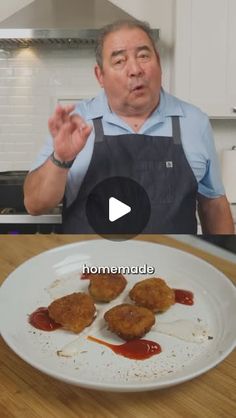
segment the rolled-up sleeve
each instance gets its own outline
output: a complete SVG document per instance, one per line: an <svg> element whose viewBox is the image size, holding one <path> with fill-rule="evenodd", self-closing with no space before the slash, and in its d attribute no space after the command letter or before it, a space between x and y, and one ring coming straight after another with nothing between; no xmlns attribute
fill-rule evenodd
<svg viewBox="0 0 236 418"><path fill-rule="evenodd" d="M49 157L52 154L53 150L53 142L51 136L48 136L43 146L32 165L31 166L30 171L36 170L38 168L42 165L44 164L44 163Z"/></svg>
<svg viewBox="0 0 236 418"><path fill-rule="evenodd" d="M199 193L205 196L210 198L214 198L219 197L225 194L225 190L223 185L220 166L219 159L216 150L213 135L212 129L209 121L207 121L205 128L202 135L202 139L204 147L206 151L207 159L207 164L205 173L203 177L200 181L198 187Z"/></svg>

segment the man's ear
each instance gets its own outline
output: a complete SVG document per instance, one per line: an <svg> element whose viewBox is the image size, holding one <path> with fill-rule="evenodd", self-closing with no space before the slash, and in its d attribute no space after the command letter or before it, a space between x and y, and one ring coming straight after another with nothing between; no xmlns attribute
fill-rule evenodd
<svg viewBox="0 0 236 418"><path fill-rule="evenodd" d="M162 77L162 69L160 57L159 53L157 50L155 51L158 64L160 68L160 73Z"/></svg>
<svg viewBox="0 0 236 418"><path fill-rule="evenodd" d="M103 74L102 70L99 65L96 64L94 70L96 78L97 79L99 83L102 88L104 87L103 80Z"/></svg>

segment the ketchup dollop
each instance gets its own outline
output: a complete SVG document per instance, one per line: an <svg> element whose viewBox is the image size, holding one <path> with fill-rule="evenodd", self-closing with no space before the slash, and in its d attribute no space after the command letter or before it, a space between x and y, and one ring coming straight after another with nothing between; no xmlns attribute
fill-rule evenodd
<svg viewBox="0 0 236 418"><path fill-rule="evenodd" d="M52 331L61 327L61 325L57 323L49 317L48 307L39 307L38 309L33 312L29 315L29 323L34 327L41 330L46 331Z"/></svg>
<svg viewBox="0 0 236 418"><path fill-rule="evenodd" d="M178 303L188 305L193 305L194 303L194 294L190 291L185 290L181 289L174 289L175 295L175 302Z"/></svg>
<svg viewBox="0 0 236 418"><path fill-rule="evenodd" d="M143 360L151 357L162 352L161 347L158 343L151 341L143 339L135 339L124 343L120 345L111 344L104 341L88 335L87 339L91 341L96 342L103 345L108 347L114 352L119 355L121 355L130 359Z"/></svg>

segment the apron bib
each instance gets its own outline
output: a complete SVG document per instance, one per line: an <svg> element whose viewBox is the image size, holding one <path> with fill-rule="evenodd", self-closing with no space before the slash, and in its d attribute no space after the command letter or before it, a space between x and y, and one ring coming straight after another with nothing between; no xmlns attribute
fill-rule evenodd
<svg viewBox="0 0 236 418"><path fill-rule="evenodd" d="M62 232L67 234L80 233L90 234L97 233L89 225L86 214L86 204L89 194L98 183L108 178L117 176L130 178L141 185L145 190L149 198L151 206L151 213L149 221L142 233L151 234L197 234L196 201L198 185L196 179L185 155L181 140L179 116L172 116L172 137L151 136L142 134L104 135L101 117L94 119L95 139L94 148L91 161L77 197L69 207L63 206L63 216ZM142 211L142 202L140 202L140 211Z"/></svg>

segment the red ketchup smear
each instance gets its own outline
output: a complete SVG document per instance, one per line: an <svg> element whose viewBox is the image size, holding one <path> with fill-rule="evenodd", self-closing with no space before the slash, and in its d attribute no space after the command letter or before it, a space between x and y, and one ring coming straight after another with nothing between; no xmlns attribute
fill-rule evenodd
<svg viewBox="0 0 236 418"><path fill-rule="evenodd" d="M108 347L117 354L121 355L128 358L138 360L143 360L149 358L154 355L161 353L161 348L159 344L155 342L143 339L137 339L126 342L120 345L116 345L108 343L104 341L88 335L87 339L98 343L104 345Z"/></svg>
<svg viewBox="0 0 236 418"><path fill-rule="evenodd" d="M193 305L194 303L194 294L190 291L185 290L181 289L174 289L175 295L175 302L178 303L186 305Z"/></svg>
<svg viewBox="0 0 236 418"><path fill-rule="evenodd" d="M39 308L29 315L29 323L34 327L41 330L46 331L52 331L61 327L61 325L57 323L49 317L48 308L46 307L41 307Z"/></svg>

